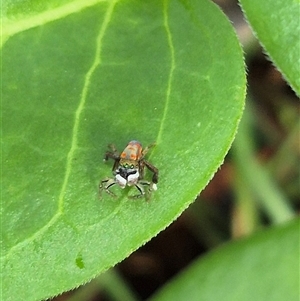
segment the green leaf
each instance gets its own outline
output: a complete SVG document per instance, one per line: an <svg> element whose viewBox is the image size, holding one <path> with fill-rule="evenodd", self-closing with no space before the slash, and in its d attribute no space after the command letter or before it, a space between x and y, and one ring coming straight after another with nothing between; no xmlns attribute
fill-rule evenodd
<svg viewBox="0 0 300 301"><path fill-rule="evenodd" d="M245 73L241 48L229 22L215 5L208 1L149 1L126 0L93 2L82 6L83 1L76 1L46 10L35 15L33 8L27 16L17 15L15 22L9 13L2 29L6 41L2 50L3 63L3 136L2 140L3 158L2 251L1 263L4 300L36 300L55 295L84 283L123 259L170 224L195 198L208 182L222 162L232 142L243 110L245 93ZM142 199L132 201L126 197L135 189L112 187L119 197L115 199L105 194L99 200L98 187L100 180L111 175L112 162L103 163L102 159L109 143L114 143L120 152L132 138L140 140L144 146L156 141L157 145L146 158L160 170L158 190L153 193L150 203Z"/></svg>
<svg viewBox="0 0 300 301"><path fill-rule="evenodd" d="M213 301L217 300L230 301L250 301L254 300L259 301L263 301L267 300L278 301L286 300L295 301L299 300L299 218L282 226L273 228L259 233L252 237L239 241L231 243L217 249L206 256L195 261L191 266L178 276L148 301L187 300L194 300Z"/></svg>
<svg viewBox="0 0 300 301"><path fill-rule="evenodd" d="M276 66L282 73L291 86L299 96L300 94L300 78L299 74L300 66L300 58L299 54L300 50L300 13L300 0L263 0L240 0L243 10L250 24L262 45Z"/></svg>

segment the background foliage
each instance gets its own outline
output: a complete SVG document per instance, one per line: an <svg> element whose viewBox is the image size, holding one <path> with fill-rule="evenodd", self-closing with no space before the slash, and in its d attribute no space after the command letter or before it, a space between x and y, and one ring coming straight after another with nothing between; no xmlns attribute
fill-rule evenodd
<svg viewBox="0 0 300 301"><path fill-rule="evenodd" d="M104 1L6 1L2 2L2 121L2 158L1 265L2 299L7 300L38 300L58 294L83 284L126 257L174 221L194 200L220 166L233 140L243 111L245 94L245 72L241 48L230 23L218 7L208 1L140 1L136 0ZM252 77L251 59L256 49L251 43L244 46L249 73L249 102L228 162L216 176L223 181L214 180L199 200L186 213L185 223L207 252L226 240L248 234L253 235L238 242L232 241L193 261L189 268L152 296L151 300L180 300L181 296L189 296L191 300L215 300L221 296L225 300L267 300L297 299L299 276L294 268L299 262L299 220L292 220L299 205L299 171L295 170L299 163L299 103L295 103L293 94L280 91L277 86L283 87L282 81L271 89L258 75ZM243 12L264 49L298 95L299 91L299 16L299 1L241 1ZM130 139L138 139L145 145L156 141L157 145L147 158L161 170L158 190L149 202L128 200L127 195L134 193L133 189L115 190L119 197L115 200L104 194L99 200L98 186L100 179L111 175L112 161L105 165L101 160L108 143L115 143L120 151ZM109 300L139 300L116 271L111 269L74 294L62 296L68 300L89 300L102 288ZM179 231L170 245L167 241L156 248L168 251L167 259L174 267L176 259L189 258L190 246L174 258ZM208 203L209 189L223 196L217 207ZM138 265L130 264L130 270L144 269L151 274L149 260L140 260ZM256 153L269 147L273 151L262 164ZM228 191L235 196L229 207L226 198ZM271 70L273 79L281 75ZM118 268L124 273L126 262ZM164 269L159 265L159 278ZM262 88L254 89L258 82ZM177 243L184 245L184 238ZM267 225L272 229L262 230Z"/></svg>

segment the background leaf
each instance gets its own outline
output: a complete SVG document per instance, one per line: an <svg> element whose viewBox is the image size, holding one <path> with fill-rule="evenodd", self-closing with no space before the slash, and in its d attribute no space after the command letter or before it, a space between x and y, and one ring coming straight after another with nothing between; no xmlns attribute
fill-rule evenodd
<svg viewBox="0 0 300 301"><path fill-rule="evenodd" d="M288 0L284 1L278 0L268 0L264 1L256 0L240 0L243 10L248 20L259 40L276 66L282 73L296 93L300 96L300 76L299 78L300 62L299 54L300 46L300 24L299 20L300 4L299 0Z"/></svg>
<svg viewBox="0 0 300 301"><path fill-rule="evenodd" d="M288 300L295 301L299 299L299 276L298 272L299 260L299 219L298 219L283 225L264 231L244 240L231 243L217 249L201 259L194 262L191 267L186 270L178 276L153 297L150 301L178 300L202 300L206 301L215 300L233 301L237 300L253 300L262 301L267 300L280 301L288 298ZM278 245L283 246L278 249Z"/></svg>
<svg viewBox="0 0 300 301"><path fill-rule="evenodd" d="M44 12L48 17L44 24L22 31L22 22L18 18L18 31L3 30L6 35L6 42L2 50L3 64L3 161L2 248L1 267L3 271L3 299L8 300L36 300L57 294L86 282L124 258L172 222L194 199L207 183L223 160L234 137L244 107L245 79L242 51L230 24L216 6L207 1L127 1L101 2L83 10L75 0L72 13L59 14L56 8ZM111 175L112 162L105 165L102 161L107 143L115 143L120 151L132 139L138 139L145 145L157 141L157 146L147 158L160 169L159 189L153 196L151 202L128 200L127 195L133 191L114 188L119 197L115 200L105 194L100 201L98 195L99 180ZM37 14L34 19L45 20ZM30 24L30 15L25 23Z"/></svg>

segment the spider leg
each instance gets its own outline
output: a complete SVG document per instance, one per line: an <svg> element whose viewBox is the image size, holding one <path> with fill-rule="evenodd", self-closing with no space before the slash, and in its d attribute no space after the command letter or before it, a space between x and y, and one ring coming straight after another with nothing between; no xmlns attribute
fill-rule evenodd
<svg viewBox="0 0 300 301"><path fill-rule="evenodd" d="M119 159L119 154L117 153L115 153L108 151L105 153L104 161L106 161L110 158L115 160L119 160L120 158Z"/></svg>
<svg viewBox="0 0 300 301"><path fill-rule="evenodd" d="M145 195L145 191L143 186L144 185L140 183L140 181L136 184L135 185L135 186L140 193L136 195L128 196L129 199L137 199L143 197Z"/></svg>
<svg viewBox="0 0 300 301"><path fill-rule="evenodd" d="M147 161L145 160L143 160L143 164L152 172L153 172L152 181L155 185L156 184L158 183L158 176L159 172L157 168L153 165Z"/></svg>
<svg viewBox="0 0 300 301"><path fill-rule="evenodd" d="M104 159L106 161L110 158L116 160L120 158L119 152L117 150L114 144L109 144L108 146L109 150L107 151L106 151Z"/></svg>
<svg viewBox="0 0 300 301"><path fill-rule="evenodd" d="M144 165L145 167L144 162L144 160L140 160L142 161L139 161L138 165L139 169L139 179L143 179L144 177Z"/></svg>
<svg viewBox="0 0 300 301"><path fill-rule="evenodd" d="M135 186L140 193L141 194L130 196L128 197L131 199L135 199L140 198L144 196L145 196L147 202L148 201L149 201L151 197L152 191L157 189L153 186L157 184L155 184L151 182L147 181L140 180ZM145 187L146 186L148 186L147 192L146 194Z"/></svg>
<svg viewBox="0 0 300 301"><path fill-rule="evenodd" d="M113 192L108 189L117 183L116 182L115 179L110 178L106 178L102 180L99 185L99 194L101 197L101 193L104 189L105 191L105 192L114 197L116 197L116 196Z"/></svg>
<svg viewBox="0 0 300 301"><path fill-rule="evenodd" d="M113 153L118 153L117 149L114 144L109 144L108 147Z"/></svg>
<svg viewBox="0 0 300 301"><path fill-rule="evenodd" d="M108 146L110 150L106 152L104 157L104 161L107 161L109 158L114 160L115 161L113 166L112 168L113 172L117 168L120 161L120 156L117 150L113 144L108 145Z"/></svg>
<svg viewBox="0 0 300 301"><path fill-rule="evenodd" d="M143 149L142 154L142 158L147 154L150 149L156 145L155 141L154 143L152 143Z"/></svg>

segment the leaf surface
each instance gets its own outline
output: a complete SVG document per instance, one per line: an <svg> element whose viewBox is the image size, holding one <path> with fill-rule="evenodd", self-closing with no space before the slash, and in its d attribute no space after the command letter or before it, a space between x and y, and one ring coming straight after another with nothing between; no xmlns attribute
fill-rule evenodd
<svg viewBox="0 0 300 301"><path fill-rule="evenodd" d="M279 0L267 0L263 1L257 0L240 0L243 10L250 24L261 43L276 66L282 73L291 86L298 95L300 95L300 78L299 74L300 66L300 38L300 0L287 0L283 1Z"/></svg>
<svg viewBox="0 0 300 301"><path fill-rule="evenodd" d="M125 1L100 1L81 7L82 1L74 1L71 12L65 8L73 2L44 11L31 9L27 15L16 13L16 23L7 9L3 29L5 39L2 51L3 63L3 113L2 117L3 133L2 143L3 155L2 251L1 263L4 300L37 300L58 294L86 282L123 259L171 223L195 198L208 182L222 162L232 142L244 107L245 87L245 73L241 48L229 22L214 4L207 1ZM145 146L155 141L157 145L146 158L160 170L158 189L148 203L142 199L131 201L126 196L134 192L134 187L123 190L117 187L112 188L119 198L115 199L105 194L99 200L98 187L100 180L111 175L112 162L103 163L102 159L109 143L114 143L121 152L131 139L138 139ZM32 18L39 21L36 26L27 26Z"/></svg>

